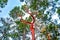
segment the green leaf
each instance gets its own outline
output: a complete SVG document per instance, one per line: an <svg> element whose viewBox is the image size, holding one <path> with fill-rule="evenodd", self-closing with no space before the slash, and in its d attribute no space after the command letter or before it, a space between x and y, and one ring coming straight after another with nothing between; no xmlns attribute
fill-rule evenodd
<svg viewBox="0 0 60 40"><path fill-rule="evenodd" d="M10 12L9 15L14 19L16 19L18 16L19 15L23 16L24 14L20 9L20 7L19 6L15 6Z"/></svg>
<svg viewBox="0 0 60 40"><path fill-rule="evenodd" d="M41 19L44 21L46 21L48 16L46 15L48 14L44 14L43 18Z"/></svg>
<svg viewBox="0 0 60 40"><path fill-rule="evenodd" d="M14 23L19 24L20 24L20 21L17 21Z"/></svg>
<svg viewBox="0 0 60 40"><path fill-rule="evenodd" d="M31 16L25 20L29 21L27 22L31 22L32 20Z"/></svg>
<svg viewBox="0 0 60 40"><path fill-rule="evenodd" d="M59 0L54 0L57 2Z"/></svg>
<svg viewBox="0 0 60 40"><path fill-rule="evenodd" d="M12 34L8 34L8 36L15 38L19 37L18 36L18 33L14 33Z"/></svg>
<svg viewBox="0 0 60 40"><path fill-rule="evenodd" d="M58 15L60 15L60 6L57 10Z"/></svg>
<svg viewBox="0 0 60 40"><path fill-rule="evenodd" d="M35 16L39 19L43 17L42 13L43 14L40 10L38 15L37 13L37 16Z"/></svg>
<svg viewBox="0 0 60 40"><path fill-rule="evenodd" d="M8 1L9 0L4 0L2 1L6 3Z"/></svg>
<svg viewBox="0 0 60 40"><path fill-rule="evenodd" d="M0 0L0 7L2 8L6 7L4 6L7 5L8 0Z"/></svg>

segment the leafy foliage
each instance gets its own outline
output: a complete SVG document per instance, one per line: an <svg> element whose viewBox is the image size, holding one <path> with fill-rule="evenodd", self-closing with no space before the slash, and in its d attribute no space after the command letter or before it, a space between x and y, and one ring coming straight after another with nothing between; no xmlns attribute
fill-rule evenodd
<svg viewBox="0 0 60 40"><path fill-rule="evenodd" d="M18 14L19 16L24 15L22 11L22 9L21 11L19 5L17 8L17 6L13 8L10 12L10 16L15 19L18 17Z"/></svg>
<svg viewBox="0 0 60 40"><path fill-rule="evenodd" d="M14 33L12 34L8 34L9 37L16 38L18 37L18 33Z"/></svg>
<svg viewBox="0 0 60 40"><path fill-rule="evenodd" d="M23 2L25 0L20 0L20 2Z"/></svg>
<svg viewBox="0 0 60 40"><path fill-rule="evenodd" d="M54 24L50 23L51 24L46 25L46 27L43 27L41 31L43 35L45 35L48 40L47 36L49 36L46 34L50 33L49 34L51 38L51 40L54 39L54 40L58 40L57 35L58 37L58 26Z"/></svg>
<svg viewBox="0 0 60 40"><path fill-rule="evenodd" d="M57 11L57 12L60 16L60 6Z"/></svg>
<svg viewBox="0 0 60 40"><path fill-rule="evenodd" d="M29 21L27 22L31 22L32 20L31 16L25 20Z"/></svg>
<svg viewBox="0 0 60 40"><path fill-rule="evenodd" d="M30 0L30 8L34 10L38 10L42 7L46 7L44 8L48 7L48 0Z"/></svg>
<svg viewBox="0 0 60 40"><path fill-rule="evenodd" d="M6 6L4 5L7 5L8 0L0 0L0 7L2 8Z"/></svg>
<svg viewBox="0 0 60 40"><path fill-rule="evenodd" d="M26 12L28 12L29 8L31 12L38 11L38 14L36 14L36 18L40 20L41 19L41 21L39 21L40 22L43 21L43 23L45 23L44 25L45 25L46 27L45 27L44 26L42 27L40 26L40 24L37 22L39 24L39 27L38 26L36 26L37 27L36 29L39 28L43 30L38 30L38 31L41 31L43 37L43 35L45 35L46 40L49 38L47 37L48 35L47 34L49 34L50 37L51 37L51 40L58 40L57 36L59 35L58 29L59 29L58 26L55 24L54 23L51 23L51 21L50 20L51 20L51 16L50 19L48 20L48 16L50 13L49 14L47 13L47 14L44 14L45 11L47 7L48 8L49 5L48 0L26 0L28 2L29 1L30 4L30 6L26 5L27 3L24 5L21 6L21 9L20 6L17 6L13 8L10 12L10 13L9 13L10 17L12 17L14 20L17 19L19 16L22 16L22 18ZM10 36L10 37L16 38L20 36L26 36L27 33L29 32L29 28L30 28L29 25L25 24L20 21L18 21L16 20L16 21L14 21L16 23L17 26L16 27L17 30L19 31L12 34L8 34L6 33L7 30L10 30L10 24L7 23L5 22L4 19L1 18L3 24L4 24L4 26L8 26L8 28L4 29L5 31L4 37ZM0 0L0 4L1 6L0 7L3 7L3 5L5 5L5 3L7 3L8 0ZM25 19L26 21L31 22L32 21L32 18L29 16L30 17ZM58 15L60 15L60 7L58 8L57 13L58 13ZM24 0L20 0L22 3ZM58 0L55 0L57 2ZM39 34L40 35L40 33L38 32ZM47 22L46 24L45 22ZM41 39L44 40L44 39ZM2 3L2 2L4 2ZM8 35L6 36L6 35ZM25 38L23 37L23 38ZM32 14L33 15L33 14ZM36 20L37 21L37 20ZM41 28L40 28L41 27ZM39 36L40 37L40 36Z"/></svg>

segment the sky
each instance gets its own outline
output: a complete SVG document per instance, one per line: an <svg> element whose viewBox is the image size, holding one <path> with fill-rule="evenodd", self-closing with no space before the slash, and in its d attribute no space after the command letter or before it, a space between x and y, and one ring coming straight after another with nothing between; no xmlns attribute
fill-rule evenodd
<svg viewBox="0 0 60 40"><path fill-rule="evenodd" d="M10 11L16 6L21 6L21 4L19 0L8 0L7 6L6 4L4 8L0 8L1 11L2 9L2 12L0 12L0 18L3 17L3 18L10 17L9 15L9 11ZM2 26L1 22L0 25L1 26Z"/></svg>
<svg viewBox="0 0 60 40"><path fill-rule="evenodd" d="M2 12L0 12L0 18L3 17L4 18L8 17L9 19L10 15L9 17L9 12L16 6L20 6L25 4L25 2L20 2L20 0L8 0L7 6L6 4L4 8L0 8L1 11L2 9ZM23 17L24 20L27 16L26 17L27 14ZM0 26L2 26L2 23L0 21ZM22 5L22 3L23 3L23 4Z"/></svg>
<svg viewBox="0 0 60 40"><path fill-rule="evenodd" d="M2 9L2 12L0 12L0 17L5 17L3 18L9 17L9 13L8 15L9 11L10 11L16 6L20 6L21 4L19 0L8 0L7 6L6 4L4 8L0 8L1 11Z"/></svg>
<svg viewBox="0 0 60 40"><path fill-rule="evenodd" d="M2 12L0 12L0 18L3 17L3 18L10 17L9 15L9 11L10 11L16 6L21 6L21 4L19 0L8 0L8 1L7 5L3 8L0 8L1 11L2 9ZM1 26L4 24L0 23L0 27ZM10 37L8 38L11 40L12 40ZM3 35L1 34L0 34L1 37Z"/></svg>

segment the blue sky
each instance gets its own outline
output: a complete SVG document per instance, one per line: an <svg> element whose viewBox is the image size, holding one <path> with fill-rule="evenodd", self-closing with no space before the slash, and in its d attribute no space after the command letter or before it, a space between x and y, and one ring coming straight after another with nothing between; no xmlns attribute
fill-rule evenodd
<svg viewBox="0 0 60 40"><path fill-rule="evenodd" d="M3 18L10 17L9 14L10 9L11 10L16 6L21 6L21 4L19 0L8 0L8 1L7 5L3 8L0 8L1 11L2 9L2 12L0 12L0 18L3 17ZM2 26L1 22L0 25L1 26Z"/></svg>
<svg viewBox="0 0 60 40"><path fill-rule="evenodd" d="M19 5L20 7L21 4L19 0L8 0L8 1L7 5L3 8L0 8L1 11L2 9L2 12L0 12L0 17L5 17L3 18L9 17L9 14L8 14L10 10L12 10L14 7Z"/></svg>

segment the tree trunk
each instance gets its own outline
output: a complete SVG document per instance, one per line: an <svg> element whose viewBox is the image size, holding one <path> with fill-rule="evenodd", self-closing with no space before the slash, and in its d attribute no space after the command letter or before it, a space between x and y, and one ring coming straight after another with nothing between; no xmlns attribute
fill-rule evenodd
<svg viewBox="0 0 60 40"><path fill-rule="evenodd" d="M32 40L35 40L35 30L33 28L31 33L32 35Z"/></svg>

